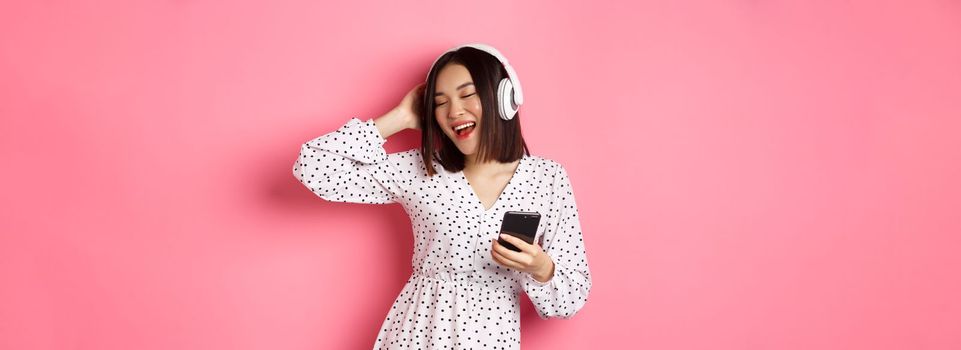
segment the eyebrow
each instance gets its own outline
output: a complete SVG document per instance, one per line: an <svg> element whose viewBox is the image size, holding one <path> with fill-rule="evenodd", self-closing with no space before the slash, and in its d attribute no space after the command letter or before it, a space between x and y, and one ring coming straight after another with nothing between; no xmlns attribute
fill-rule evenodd
<svg viewBox="0 0 961 350"><path fill-rule="evenodd" d="M457 87L456 90L459 90L468 86L473 85L473 83L471 82L466 82ZM442 96L443 94L444 93L438 92L436 92L434 96Z"/></svg>

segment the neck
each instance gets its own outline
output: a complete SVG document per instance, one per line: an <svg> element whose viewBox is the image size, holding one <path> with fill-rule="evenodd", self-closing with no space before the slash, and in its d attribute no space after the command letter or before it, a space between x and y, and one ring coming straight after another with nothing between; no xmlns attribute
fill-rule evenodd
<svg viewBox="0 0 961 350"><path fill-rule="evenodd" d="M490 160L483 163L479 163L475 154L465 155L465 162L464 173L482 174L491 174L509 170L512 172L519 160L509 163L501 163L495 160Z"/></svg>
<svg viewBox="0 0 961 350"><path fill-rule="evenodd" d="M481 169L487 169L491 168L491 165L496 165L496 163L490 162L483 163L479 163L475 154L466 154L465 157L465 163L464 172L474 172Z"/></svg>

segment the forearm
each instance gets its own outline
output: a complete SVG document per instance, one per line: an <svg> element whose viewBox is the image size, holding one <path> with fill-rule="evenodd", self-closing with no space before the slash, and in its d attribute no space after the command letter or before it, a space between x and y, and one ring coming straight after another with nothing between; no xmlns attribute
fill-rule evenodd
<svg viewBox="0 0 961 350"><path fill-rule="evenodd" d="M409 127L409 119L400 109L394 108L382 116L373 120L383 138L386 139L392 135Z"/></svg>

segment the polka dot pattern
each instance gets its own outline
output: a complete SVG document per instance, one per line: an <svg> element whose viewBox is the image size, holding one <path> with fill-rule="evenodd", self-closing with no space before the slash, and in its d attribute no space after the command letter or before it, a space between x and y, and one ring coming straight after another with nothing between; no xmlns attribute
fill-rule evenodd
<svg viewBox="0 0 961 350"><path fill-rule="evenodd" d="M520 342L520 316L519 293L524 291L533 303L540 318L571 318L585 305L592 284L573 190L566 170L557 161L525 154L505 189L490 208L485 208L462 172L449 172L436 162L431 164L438 172L432 177L427 175L426 167L417 149L388 154L383 147L385 143L372 119L364 121L354 117L338 129L304 143L292 172L300 182L318 196L326 200L336 202L378 204L401 204L410 218L414 234L413 272L388 311L374 344L374 349L518 349ZM555 273L548 282L538 282L532 275L499 265L490 255L491 241L497 238L504 213L511 210L540 212L542 216L535 239L555 263Z"/></svg>

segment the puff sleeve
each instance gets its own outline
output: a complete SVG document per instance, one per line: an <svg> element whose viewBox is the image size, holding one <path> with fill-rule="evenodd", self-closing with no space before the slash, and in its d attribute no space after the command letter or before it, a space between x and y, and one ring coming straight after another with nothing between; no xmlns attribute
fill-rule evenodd
<svg viewBox="0 0 961 350"><path fill-rule="evenodd" d="M293 175L305 186L318 196L328 201L356 203L381 204L399 203L399 194L403 192L404 175L397 165L391 162L383 146L386 141L380 134L372 118L366 121L353 117L336 130L308 141L302 145L297 159L293 166Z"/></svg>
<svg viewBox="0 0 961 350"><path fill-rule="evenodd" d="M558 163L552 186L553 195L546 228L541 238L541 246L554 262L555 270L551 279L546 282L538 282L531 274L527 273L522 287L533 303L541 319L554 318L570 319L586 304L592 283L573 190L566 170Z"/></svg>

